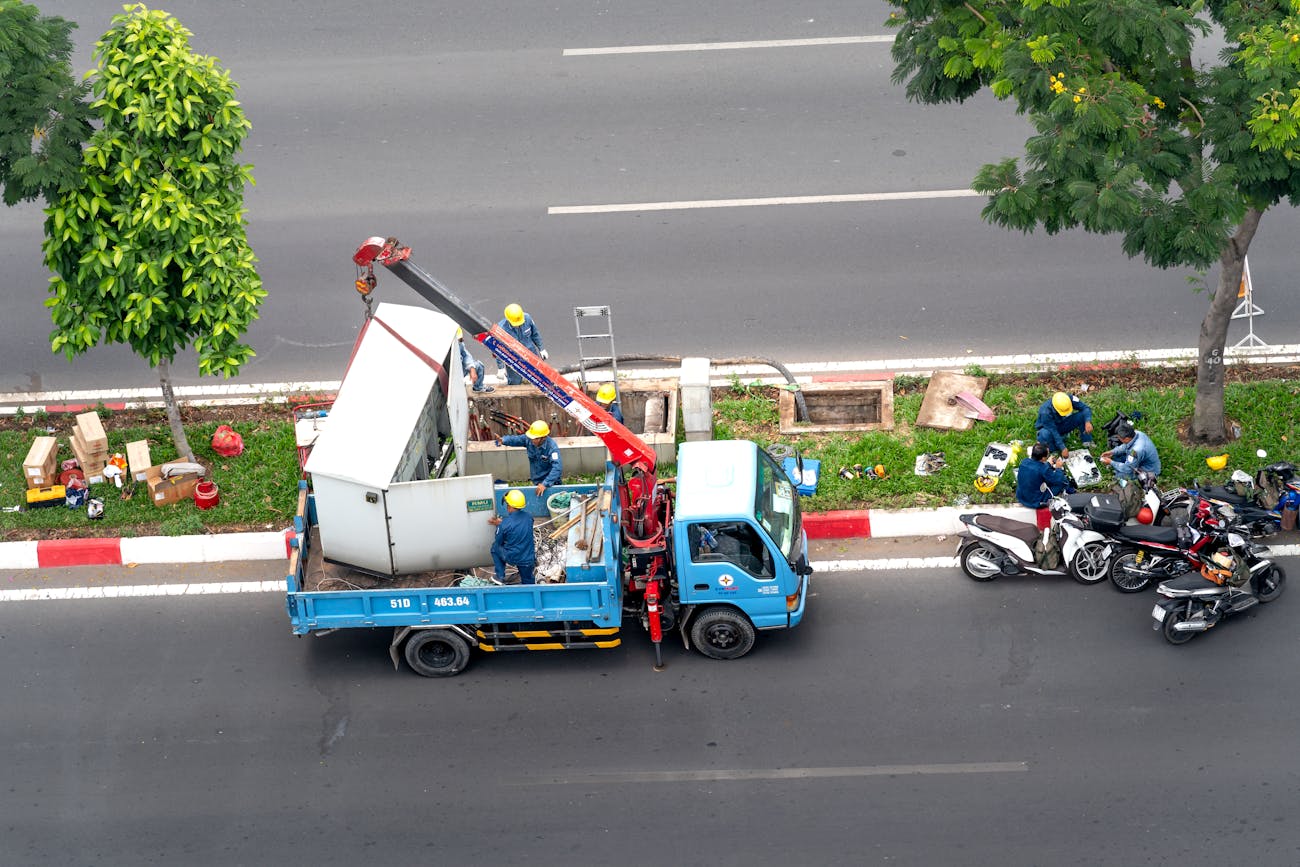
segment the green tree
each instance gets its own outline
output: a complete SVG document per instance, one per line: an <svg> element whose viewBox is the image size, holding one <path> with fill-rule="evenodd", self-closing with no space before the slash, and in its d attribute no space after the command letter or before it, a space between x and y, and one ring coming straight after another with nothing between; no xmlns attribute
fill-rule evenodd
<svg viewBox="0 0 1300 867"><path fill-rule="evenodd" d="M1220 266L1218 280L1200 330L1195 406L1190 434L1194 441L1207 444L1225 441L1223 351L1247 252L1263 213L1284 199L1300 204L1300 7L1295 1L1177 0L888 0L896 9L889 22L900 29L893 45L895 83L905 83L908 97L926 103L961 102L987 86L998 99L1011 99L1034 128L1022 158L982 167L971 186L989 197L982 216L992 224L1028 232L1040 226L1050 235L1071 228L1122 235L1122 250L1159 268ZM1228 46L1208 64L1192 57L1197 38L1223 36Z"/></svg>
<svg viewBox="0 0 1300 867"><path fill-rule="evenodd" d="M252 182L250 167L235 161L250 125L234 96L235 86L214 58L195 54L189 47L190 32L169 14L137 4L126 7L96 46L92 104L102 124L86 145L78 186L63 192L47 211L45 257L51 272L52 349L72 358L101 342L125 343L157 369L177 452L192 459L173 391L170 369L178 351L193 347L201 374L231 376L255 353L240 341L265 295L246 236L243 200L245 184Z"/></svg>
<svg viewBox="0 0 1300 867"><path fill-rule="evenodd" d="M76 185L80 172L82 143L91 135L90 110L86 100L89 84L75 82L69 59L74 45L69 34L76 25L57 16L42 16L36 6L14 0L0 0L0 181L5 206L42 197L49 203L61 192Z"/></svg>

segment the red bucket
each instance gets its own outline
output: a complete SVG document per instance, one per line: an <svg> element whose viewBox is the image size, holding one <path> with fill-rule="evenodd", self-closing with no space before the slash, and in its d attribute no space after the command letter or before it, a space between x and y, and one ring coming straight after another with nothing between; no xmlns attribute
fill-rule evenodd
<svg viewBox="0 0 1300 867"><path fill-rule="evenodd" d="M197 507L204 510L215 507L219 502L219 492L218 487L213 481L203 480L198 483L195 489L194 500Z"/></svg>

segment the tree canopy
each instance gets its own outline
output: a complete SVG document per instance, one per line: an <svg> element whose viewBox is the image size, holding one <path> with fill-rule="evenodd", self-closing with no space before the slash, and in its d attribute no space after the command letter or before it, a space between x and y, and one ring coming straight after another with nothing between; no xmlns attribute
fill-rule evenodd
<svg viewBox="0 0 1300 867"><path fill-rule="evenodd" d="M197 352L200 374L232 376L255 353L241 339L265 295L246 236L243 197L252 172L236 160L250 125L234 95L236 87L214 58L197 54L189 47L190 32L171 16L136 3L114 18L110 29L96 45L92 106L101 123L84 150L78 184L59 195L47 211L45 259L51 272L52 349L72 358L101 342L126 344L162 372L165 398L171 390L165 373L178 352L190 346Z"/></svg>
<svg viewBox="0 0 1300 867"><path fill-rule="evenodd" d="M1129 0L888 0L895 8L894 81L905 84L909 98L928 103L961 102L986 87L999 99L1011 100L1034 127L1022 157L982 167L971 186L989 197L982 216L993 224L1028 232L1040 227L1050 234L1073 228L1121 235L1124 252L1160 268L1221 266L1219 284L1201 332L1194 437L1210 441L1223 438L1221 354L1246 252L1262 212L1284 200L1300 205L1300 2L1180 2ZM1217 33L1227 41L1216 62L1193 54L1198 41Z"/></svg>
<svg viewBox="0 0 1300 867"><path fill-rule="evenodd" d="M75 25L57 16L42 16L36 7L18 0L0 0L0 181L5 206L42 197L51 202L57 194L76 185L80 176L81 146L91 133L90 112L85 100L90 85L74 81L70 60L73 45L70 34Z"/></svg>

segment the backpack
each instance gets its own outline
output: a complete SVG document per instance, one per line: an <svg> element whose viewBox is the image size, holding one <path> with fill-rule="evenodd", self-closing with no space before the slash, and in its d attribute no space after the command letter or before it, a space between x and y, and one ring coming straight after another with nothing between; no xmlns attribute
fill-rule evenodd
<svg viewBox="0 0 1300 867"><path fill-rule="evenodd" d="M1118 482L1113 489L1119 499L1122 511L1122 520L1126 521L1135 517L1145 504L1145 497L1142 486L1131 480L1126 482Z"/></svg>
<svg viewBox="0 0 1300 867"><path fill-rule="evenodd" d="M1294 468L1288 463L1282 462L1267 466L1259 471L1255 481L1257 490L1256 501L1261 507L1270 510L1277 509L1283 497L1287 492L1285 482L1294 476Z"/></svg>
<svg viewBox="0 0 1300 867"><path fill-rule="evenodd" d="M1059 569L1062 562L1062 549L1054 527L1049 527L1042 532L1034 547L1035 564L1044 569Z"/></svg>

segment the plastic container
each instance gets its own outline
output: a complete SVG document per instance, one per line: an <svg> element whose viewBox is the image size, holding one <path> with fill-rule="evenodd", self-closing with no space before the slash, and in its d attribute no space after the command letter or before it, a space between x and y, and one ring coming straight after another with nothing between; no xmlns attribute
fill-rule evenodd
<svg viewBox="0 0 1300 867"><path fill-rule="evenodd" d="M572 494L566 491L555 493L549 496L546 501L546 506L552 519L565 518L569 515L572 498Z"/></svg>
<svg viewBox="0 0 1300 867"><path fill-rule="evenodd" d="M214 482L207 480L203 480L198 483L195 489L194 496L194 500L197 507L202 510L210 509L214 507L218 504L220 499L218 486Z"/></svg>

